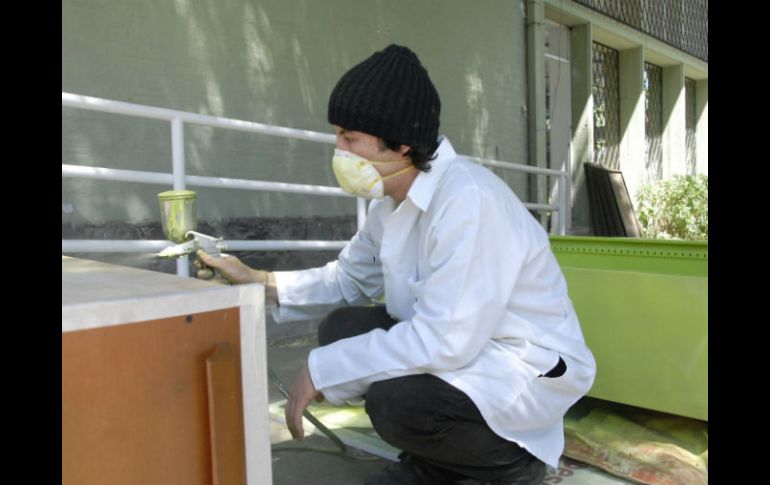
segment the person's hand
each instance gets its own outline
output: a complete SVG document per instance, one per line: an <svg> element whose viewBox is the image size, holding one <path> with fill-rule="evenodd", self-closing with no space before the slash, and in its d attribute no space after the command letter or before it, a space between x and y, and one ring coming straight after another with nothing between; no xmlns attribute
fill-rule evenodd
<svg viewBox="0 0 770 485"><path fill-rule="evenodd" d="M208 254L202 250L195 252L198 259L194 264L199 268L196 276L201 279L211 279L214 275L214 270L218 271L221 276L232 284L260 283L266 286L267 282L267 272L253 269L241 262L237 257L226 255L219 257L215 257ZM199 260L203 264L197 264Z"/></svg>
<svg viewBox="0 0 770 485"><path fill-rule="evenodd" d="M251 268L242 262L236 257L224 254L220 257L215 257L208 254L201 249L196 252L197 259L193 263L197 270L196 277L202 279L210 280L215 278L217 272L226 281L232 284L237 284L258 283L265 286L265 300L268 305L274 306L278 305L278 293L274 275L270 272Z"/></svg>
<svg viewBox="0 0 770 485"><path fill-rule="evenodd" d="M195 276L196 278L208 281L214 283L226 285L230 285L230 282L224 278L213 269L205 265L202 260L196 257L192 263L195 269Z"/></svg>
<svg viewBox="0 0 770 485"><path fill-rule="evenodd" d="M316 389L312 381L309 370L305 364L296 377L291 389L285 409L285 417L287 425L293 439L298 440L302 440L304 436L303 421L303 413L313 399L319 402L323 401L324 395Z"/></svg>

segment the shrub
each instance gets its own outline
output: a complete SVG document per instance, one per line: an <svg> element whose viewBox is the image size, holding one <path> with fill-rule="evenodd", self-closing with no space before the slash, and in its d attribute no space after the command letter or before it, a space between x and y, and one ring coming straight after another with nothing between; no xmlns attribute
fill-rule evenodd
<svg viewBox="0 0 770 485"><path fill-rule="evenodd" d="M642 227L643 237L654 239L665 239L708 240L708 179L707 175L686 176L678 175L671 179L660 181L654 184L643 185L638 192L638 207L637 214Z"/></svg>

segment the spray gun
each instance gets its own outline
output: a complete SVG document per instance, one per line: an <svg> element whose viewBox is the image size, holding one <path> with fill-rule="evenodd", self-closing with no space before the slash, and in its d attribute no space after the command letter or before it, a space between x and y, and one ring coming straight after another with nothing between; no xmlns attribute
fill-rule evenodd
<svg viewBox="0 0 770 485"><path fill-rule="evenodd" d="M178 258L188 255L194 255L200 249L213 256L220 257L226 247L222 239L203 234L195 231L197 227L196 200L196 192L188 190L172 190L158 194L161 213L162 230L165 237L178 244L163 249L157 256L164 258Z"/></svg>
<svg viewBox="0 0 770 485"><path fill-rule="evenodd" d="M184 234L188 241L165 248L158 255L158 257L167 258L176 258L188 255L195 255L197 250L201 249L210 255L217 257L221 256L221 251L226 249L226 245L221 238L217 238L193 231L188 231Z"/></svg>

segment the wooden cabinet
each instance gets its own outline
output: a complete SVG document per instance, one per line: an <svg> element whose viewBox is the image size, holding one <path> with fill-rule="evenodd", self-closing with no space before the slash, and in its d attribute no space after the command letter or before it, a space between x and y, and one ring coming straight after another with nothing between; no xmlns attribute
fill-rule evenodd
<svg viewBox="0 0 770 485"><path fill-rule="evenodd" d="M271 484L271 478L264 322L264 295L262 285L223 286L166 274L62 257L62 484L185 484Z"/></svg>

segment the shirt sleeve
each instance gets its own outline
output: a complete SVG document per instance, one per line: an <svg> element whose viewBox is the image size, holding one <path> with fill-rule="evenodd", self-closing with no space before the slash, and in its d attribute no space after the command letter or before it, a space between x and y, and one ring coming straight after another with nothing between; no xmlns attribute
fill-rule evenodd
<svg viewBox="0 0 770 485"><path fill-rule="evenodd" d="M397 323L389 331L377 330L312 350L309 357L309 367L314 384L331 402L336 403L365 393L371 383L399 376L459 369L471 362L488 342L502 318L525 259L526 239L524 234L517 230L512 210L493 195L486 195L477 186L471 186L451 197L443 207L438 209L427 238L428 270L425 279L414 283L412 290L417 299L414 318Z"/></svg>
<svg viewBox="0 0 770 485"><path fill-rule="evenodd" d="M278 296L279 305L271 311L277 323L324 317L333 308L346 305L366 305L384 293L384 284L379 256L379 246L374 235L380 217L370 214L364 225L339 254L338 259L322 267L305 270L294 271L274 272Z"/></svg>

